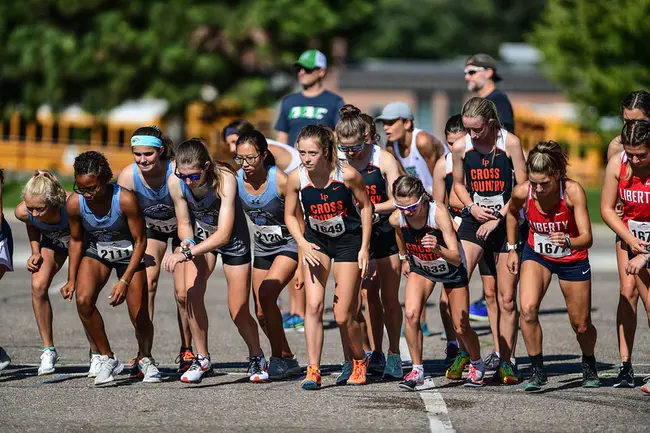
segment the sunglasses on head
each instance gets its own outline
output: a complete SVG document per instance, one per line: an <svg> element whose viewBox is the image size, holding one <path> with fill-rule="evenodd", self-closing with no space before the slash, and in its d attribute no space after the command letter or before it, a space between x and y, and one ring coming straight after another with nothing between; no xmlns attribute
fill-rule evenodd
<svg viewBox="0 0 650 433"><path fill-rule="evenodd" d="M96 193L100 186L100 184L98 184L93 187L81 188L77 186L76 181L75 181L73 185L73 191L76 193L81 195L88 194L94 195Z"/></svg>
<svg viewBox="0 0 650 433"><path fill-rule="evenodd" d="M483 67L470 67L464 69L464 73L469 75L473 75L479 72L485 71L485 68Z"/></svg>
<svg viewBox="0 0 650 433"><path fill-rule="evenodd" d="M345 153L357 152L362 150L365 144L366 143L359 143L359 144L348 146L346 146L339 144L338 147L339 150Z"/></svg>
<svg viewBox="0 0 650 433"><path fill-rule="evenodd" d="M397 209L403 212L410 212L414 211L421 202L423 197L424 196L420 196L420 197L415 203L405 206L398 205L395 201L393 203Z"/></svg>
<svg viewBox="0 0 650 433"><path fill-rule="evenodd" d="M176 167L175 173L174 173L176 177L183 181L188 179L192 181L197 181L201 178L203 171L202 169L199 173L190 174L186 175L180 173Z"/></svg>

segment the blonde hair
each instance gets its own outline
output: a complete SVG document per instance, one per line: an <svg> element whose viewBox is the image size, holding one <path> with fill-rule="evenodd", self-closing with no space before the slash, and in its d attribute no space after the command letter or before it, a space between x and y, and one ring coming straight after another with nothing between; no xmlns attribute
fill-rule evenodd
<svg viewBox="0 0 650 433"><path fill-rule="evenodd" d="M496 107L494 103L486 98L478 97L473 97L466 102L463 106L461 112L462 117L475 118L483 119L493 130L495 140L499 133L502 126L498 117Z"/></svg>
<svg viewBox="0 0 650 433"><path fill-rule="evenodd" d="M24 187L22 193L22 200L24 201L26 195L42 198L49 209L60 209L65 205L66 199L66 191L56 177L50 172L46 170L37 170L34 174L28 181Z"/></svg>
<svg viewBox="0 0 650 433"><path fill-rule="evenodd" d="M332 170L336 169L339 165L339 160L337 150L337 137L333 130L326 126L320 125L308 125L302 128L295 142L298 143L302 140L309 139L315 140L319 145L323 151L326 161L329 162Z"/></svg>
<svg viewBox="0 0 650 433"><path fill-rule="evenodd" d="M539 142L531 151L526 162L527 171L529 172L550 174L559 179L565 178L567 173L568 159L568 155L564 148L554 141Z"/></svg>

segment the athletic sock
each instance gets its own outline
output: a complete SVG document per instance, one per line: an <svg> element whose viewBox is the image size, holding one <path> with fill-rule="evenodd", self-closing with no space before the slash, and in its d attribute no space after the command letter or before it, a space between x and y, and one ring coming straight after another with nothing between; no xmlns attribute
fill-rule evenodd
<svg viewBox="0 0 650 433"><path fill-rule="evenodd" d="M588 356L583 354L582 359L583 362L588 364L590 368L595 369L596 367L596 360L594 355L592 355Z"/></svg>
<svg viewBox="0 0 650 433"><path fill-rule="evenodd" d="M544 354L540 353L537 355L529 355L530 362L532 367L537 367L541 369L543 369L543 355Z"/></svg>
<svg viewBox="0 0 650 433"><path fill-rule="evenodd" d="M413 365L412 367L415 371L416 369L423 373L424 370L423 365Z"/></svg>

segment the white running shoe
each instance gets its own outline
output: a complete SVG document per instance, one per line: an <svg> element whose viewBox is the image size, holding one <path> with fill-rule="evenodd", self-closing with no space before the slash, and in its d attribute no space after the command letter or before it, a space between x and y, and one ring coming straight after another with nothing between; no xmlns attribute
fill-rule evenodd
<svg viewBox="0 0 650 433"><path fill-rule="evenodd" d="M42 363L38 369L38 374L39 376L51 374L55 371L55 364L58 362L59 358L56 350L44 349L42 354L40 358Z"/></svg>
<svg viewBox="0 0 650 433"><path fill-rule="evenodd" d="M160 372L153 358L144 357L139 360L138 364L138 368L142 373L144 377L142 382L147 383L159 383L163 380Z"/></svg>
<svg viewBox="0 0 650 433"><path fill-rule="evenodd" d="M89 379L90 378L96 378L99 373L99 372L101 365L100 358L101 360L101 355L98 353L91 353L90 355L89 353L90 361L90 366L88 374Z"/></svg>
<svg viewBox="0 0 650 433"><path fill-rule="evenodd" d="M250 381L255 383L268 382L269 380L268 368L267 363L263 355L262 356L252 357L248 358L249 364L248 371L250 375Z"/></svg>
<svg viewBox="0 0 650 433"><path fill-rule="evenodd" d="M4 369L10 364L11 360L11 359L5 350L1 347L0 348L0 370Z"/></svg>
<svg viewBox="0 0 650 433"><path fill-rule="evenodd" d="M181 381L187 383L198 383L202 381L202 377L211 375L212 369L210 357L204 357L201 355L197 355L189 368L181 377Z"/></svg>
<svg viewBox="0 0 650 433"><path fill-rule="evenodd" d="M124 367L122 363L116 358L110 358L106 355L101 355L99 360L100 364L99 372L95 378L94 385L101 385L113 382L114 380L114 375L121 373Z"/></svg>

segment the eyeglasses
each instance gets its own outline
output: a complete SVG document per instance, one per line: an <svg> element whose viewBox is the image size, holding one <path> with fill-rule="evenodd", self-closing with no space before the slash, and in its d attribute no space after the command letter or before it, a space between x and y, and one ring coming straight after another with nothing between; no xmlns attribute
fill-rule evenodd
<svg viewBox="0 0 650 433"><path fill-rule="evenodd" d="M486 71L484 67L470 67L464 69L464 73L470 75L470 76L475 74L478 72Z"/></svg>
<svg viewBox="0 0 650 433"><path fill-rule="evenodd" d="M420 197L415 203L405 206L398 205L397 203L393 201L393 203L397 209L401 211L402 212L410 212L414 211L421 202L423 197L424 196L420 196Z"/></svg>
<svg viewBox="0 0 650 433"><path fill-rule="evenodd" d="M95 185L94 187L80 188L76 185L76 180L73 185L73 191L78 194L82 195L86 194L95 195L100 186L100 184Z"/></svg>
<svg viewBox="0 0 650 433"><path fill-rule="evenodd" d="M184 181L188 179L192 181L198 181L201 177L203 173L204 170L202 170L198 173L195 173L186 175L179 173L177 168L176 168L174 173L176 177L177 177L181 180Z"/></svg>
<svg viewBox="0 0 650 433"><path fill-rule="evenodd" d="M350 146L338 145L338 149L341 151L345 153L357 152L362 150L365 145L365 141L364 143L360 143L355 145Z"/></svg>
<svg viewBox="0 0 650 433"><path fill-rule="evenodd" d="M242 165L244 161L249 165L251 165L255 163L257 159L262 155L258 153L257 155L253 156L244 156L244 157L237 155L233 157L233 161L238 165Z"/></svg>

